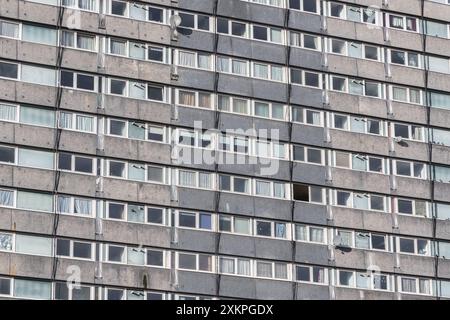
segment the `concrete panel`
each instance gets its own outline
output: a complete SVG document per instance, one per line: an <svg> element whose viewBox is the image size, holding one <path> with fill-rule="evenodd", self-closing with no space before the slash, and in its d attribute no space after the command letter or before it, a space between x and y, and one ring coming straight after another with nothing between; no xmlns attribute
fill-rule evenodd
<svg viewBox="0 0 450 320"><path fill-rule="evenodd" d="M413 235L422 237L426 237L433 238L433 223L431 219L427 219L419 218L413 216L397 215L398 223L398 229L394 229L395 233L406 235Z"/></svg>
<svg viewBox="0 0 450 320"><path fill-rule="evenodd" d="M179 35L178 36L178 41L172 41L171 45L179 46L185 48L193 49L202 51L206 51L210 52L214 51L214 40L215 38L213 33L202 31L193 30L179 27L178 30Z"/></svg>
<svg viewBox="0 0 450 320"><path fill-rule="evenodd" d="M429 80L428 85L430 89L442 91L450 91L450 82L448 81L449 77L449 75L444 73L433 72L429 72Z"/></svg>
<svg viewBox="0 0 450 320"><path fill-rule="evenodd" d="M195 127L195 122L200 122L202 129L211 129L215 128L215 111L208 109L209 110L198 108L182 107L178 107L178 115L177 119L172 119L171 122L173 125L180 126L185 126L193 128Z"/></svg>
<svg viewBox="0 0 450 320"><path fill-rule="evenodd" d="M330 298L329 286L323 285L318 285L303 283L297 283L296 286L296 299L299 300L329 300Z"/></svg>
<svg viewBox="0 0 450 320"><path fill-rule="evenodd" d="M321 89L311 88L294 85L293 84L291 94L291 102L298 105L305 106L310 106L318 108L323 108L323 92Z"/></svg>
<svg viewBox="0 0 450 320"><path fill-rule="evenodd" d="M48 257L27 255L23 254L19 254L11 253L9 261L9 269L6 273L7 275L24 277L43 278L47 279L51 278L52 265L52 258ZM4 256L8 253L0 253L0 261L8 261L8 259L4 259Z"/></svg>
<svg viewBox="0 0 450 320"><path fill-rule="evenodd" d="M428 146L426 143L411 141L404 141L402 145L395 143L394 146L395 150L393 154L395 156L401 158L413 159L419 161L424 161L424 162L428 161Z"/></svg>
<svg viewBox="0 0 450 320"><path fill-rule="evenodd" d="M337 188L345 188L351 186L352 189L359 190L365 192L385 193L388 190L390 190L390 179L388 175L352 170L337 168L331 168L332 181L332 185Z"/></svg>
<svg viewBox="0 0 450 320"><path fill-rule="evenodd" d="M417 51L421 51L423 48L422 41L422 37L419 33L397 30L392 28L388 28L389 40L389 44L401 48ZM432 48L427 48L428 51Z"/></svg>
<svg viewBox="0 0 450 320"><path fill-rule="evenodd" d="M330 109L334 111L342 112L359 114L374 117L387 118L387 108L385 100L356 95L352 95L344 93L336 92L329 92L329 99Z"/></svg>
<svg viewBox="0 0 450 320"><path fill-rule="evenodd" d="M327 25L327 32L330 36L334 36L341 37L349 39L354 39L359 41L375 43L380 44L384 44L384 39L383 30L381 27L377 28L369 28L369 25L362 23L357 23L341 19L330 17L326 17Z"/></svg>
<svg viewBox="0 0 450 320"><path fill-rule="evenodd" d="M426 37L427 45L427 50L430 54L434 54L446 56L448 57L449 56L450 48L450 41L447 39L440 38L431 36ZM446 21L448 21L448 18L446 18Z"/></svg>
<svg viewBox="0 0 450 320"><path fill-rule="evenodd" d="M232 95L237 95L254 97L256 99L270 100L285 103L287 98L287 85L282 83L275 82L264 80L253 79L249 78L225 74L220 74L218 86L218 92L226 92Z"/></svg>
<svg viewBox="0 0 450 320"><path fill-rule="evenodd" d="M448 21L448 17L450 16L450 8L448 5L430 1L428 1L424 3L424 16L428 18L441 20L444 21ZM422 1L418 0L413 0L417 3L419 3Z"/></svg>
<svg viewBox="0 0 450 320"><path fill-rule="evenodd" d="M320 71L324 70L323 61L324 60L322 52L318 51L311 50L293 47L291 47L290 54L290 65L294 67L306 68L313 69Z"/></svg>
<svg viewBox="0 0 450 320"><path fill-rule="evenodd" d="M68 215L60 214L59 217L57 232L57 235L67 237L84 239L95 240L96 234L95 219L86 217ZM114 235L117 237L117 234ZM53 225L50 226L53 227Z"/></svg>
<svg viewBox="0 0 450 320"><path fill-rule="evenodd" d="M411 255L401 254L399 256L399 266L400 264L399 272L406 274L412 275L416 275L430 277L434 277L435 273L434 262L434 257L424 257Z"/></svg>
<svg viewBox="0 0 450 320"><path fill-rule="evenodd" d="M18 18L19 16L19 3L24 3L25 1L4 0L0 0L0 16L12 18Z"/></svg>
<svg viewBox="0 0 450 320"><path fill-rule="evenodd" d="M393 120L397 120L415 123L426 124L427 122L427 109L423 106L412 104L397 102L392 101L391 106L392 104L392 112L393 114L389 117Z"/></svg>
<svg viewBox="0 0 450 320"><path fill-rule="evenodd" d="M300 143L322 147L326 146L325 139L325 133L324 128L321 127L305 125L294 123L292 127L292 143Z"/></svg>
<svg viewBox="0 0 450 320"><path fill-rule="evenodd" d="M332 211L334 220L334 225L337 227L351 228L352 229L373 231L387 233L391 233L393 227L392 220L392 216L389 214L380 212L359 210L355 209L339 207L332 207Z"/></svg>
<svg viewBox="0 0 450 320"><path fill-rule="evenodd" d="M438 262L438 277L443 278L450 278L450 262L447 257L447 259L439 259Z"/></svg>
<svg viewBox="0 0 450 320"><path fill-rule="evenodd" d="M292 299L292 283L285 281L279 281L260 279L255 279L244 277L239 277L223 275L222 274L220 284L220 296L230 296L240 298L270 300L284 299L285 300Z"/></svg>
<svg viewBox="0 0 450 320"><path fill-rule="evenodd" d="M26 1L20 0L18 3L18 14L17 18L23 20L35 22L39 23L43 23L52 25L56 25L58 9L54 6L45 5L33 2Z"/></svg>
<svg viewBox="0 0 450 320"><path fill-rule="evenodd" d="M229 0L225 1L219 1L218 6L218 15L224 16L232 18L254 21L255 23L259 23L279 26L280 27L284 27L284 10L280 8L274 7L257 5L250 3L237 0ZM187 2L189 0L183 0ZM210 0L208 2L214 2Z"/></svg>
<svg viewBox="0 0 450 320"><path fill-rule="evenodd" d="M293 181L298 182L309 184L325 185L327 184L326 177L326 172L327 170L325 166L316 165L297 162L293 162Z"/></svg>
<svg viewBox="0 0 450 320"><path fill-rule="evenodd" d="M102 263L102 275L103 277L102 282L111 286L118 286L153 289L154 290L171 290L170 283L171 279L170 277L170 269L155 268L140 266L130 266L118 264L106 263ZM147 286L144 285L146 281Z"/></svg>
<svg viewBox="0 0 450 320"><path fill-rule="evenodd" d="M328 246L319 244L308 243L304 242L296 242L295 261L299 263L304 263L316 265L327 265L329 262L328 258L329 256Z"/></svg>
<svg viewBox="0 0 450 320"><path fill-rule="evenodd" d="M92 175L88 175L72 173L68 172L61 172L60 176L59 185L59 192L77 195L90 197L94 197L96 193L96 181L97 177Z"/></svg>
<svg viewBox="0 0 450 320"><path fill-rule="evenodd" d="M88 261L72 259L58 258L57 261L57 265L55 277L55 280L68 281L70 276L73 275L73 271L72 271L74 267L79 267L81 272L80 273L80 278L81 276L80 282L85 283L96 283L95 272L96 263L93 261Z"/></svg>
<svg viewBox="0 0 450 320"><path fill-rule="evenodd" d="M436 237L440 239L443 239L450 240L450 220L437 220L436 223Z"/></svg>
<svg viewBox="0 0 450 320"><path fill-rule="evenodd" d="M211 295L215 295L216 291L217 283L217 275L213 274L196 272L183 271L179 270L178 273L178 290L185 292L194 292L198 294Z"/></svg>
<svg viewBox="0 0 450 320"><path fill-rule="evenodd" d="M50 213L20 210L10 210L10 226L7 228L13 231L35 233L51 235L53 230L54 214Z"/></svg>
<svg viewBox="0 0 450 320"><path fill-rule="evenodd" d="M340 55L328 54L328 63L329 71L335 73L345 74L351 76L373 79L373 80L386 81L385 68L383 63L375 61L363 59L359 59Z"/></svg>
<svg viewBox="0 0 450 320"><path fill-rule="evenodd" d="M67 89L63 89L62 92L60 107L66 109L90 113L96 113L98 105L99 94L94 92L89 92L77 90Z"/></svg>
<svg viewBox="0 0 450 320"><path fill-rule="evenodd" d="M180 228L177 228L178 241L175 243L168 243L170 248L182 250L213 253L215 252L216 244L216 233L206 231L192 230Z"/></svg>
<svg viewBox="0 0 450 320"><path fill-rule="evenodd" d="M65 68L80 70L88 72L93 72L93 73L98 71L98 54L94 52L85 51L72 49L68 48L64 48L62 58L62 67Z"/></svg>
<svg viewBox="0 0 450 320"><path fill-rule="evenodd" d="M327 207L324 205L315 204L297 201L295 202L294 221L302 223L309 223L313 224L326 225L328 224L327 216Z"/></svg>
<svg viewBox="0 0 450 320"><path fill-rule="evenodd" d="M212 71L199 70L191 68L178 67L178 73L179 77L178 80L172 80L171 85L181 86L188 87L194 89L214 91L215 73L211 72ZM153 74L155 81L164 74L157 72ZM162 82L165 77L163 77L157 81ZM170 71L165 73L169 76L170 76ZM152 68L152 73L154 70Z"/></svg>
<svg viewBox="0 0 450 320"><path fill-rule="evenodd" d="M218 53L246 58L252 60L261 60L280 65L286 65L286 47L281 45L262 41L251 40L243 38L220 35L218 43Z"/></svg>
<svg viewBox="0 0 450 320"><path fill-rule="evenodd" d="M170 248L171 239L170 228L166 227L144 224L133 223L103 219L102 223L103 229L102 240L109 242L118 242L132 245Z"/></svg>
<svg viewBox="0 0 450 320"><path fill-rule="evenodd" d="M175 204L180 207L201 210L211 211L215 211L215 206L216 192L212 191L200 190L179 187L177 188L178 198L178 202Z"/></svg>
<svg viewBox="0 0 450 320"><path fill-rule="evenodd" d="M26 188L47 191L52 191L54 187L54 172L47 170L30 168L18 167L13 167L12 176L12 181L10 185L19 188Z"/></svg>
<svg viewBox="0 0 450 320"><path fill-rule="evenodd" d="M335 287L336 300L395 300L395 294L391 292L364 290L355 289L351 288Z"/></svg>
<svg viewBox="0 0 450 320"><path fill-rule="evenodd" d="M330 129L331 140L331 144L332 148L341 149L352 151L360 152L363 150L370 150L371 153L379 155L388 156L389 154L389 145L387 137L371 135L357 133L334 129Z"/></svg>
<svg viewBox="0 0 450 320"><path fill-rule="evenodd" d="M88 154L95 155L97 151L97 135L93 134L78 132L74 131L62 130L59 145L59 149L63 151L72 151L72 152Z"/></svg>
<svg viewBox="0 0 450 320"><path fill-rule="evenodd" d="M223 192L220 198L219 212L228 213L235 213L250 216L283 220L291 220L291 201L273 199L258 197L253 197Z"/></svg>
<svg viewBox="0 0 450 320"><path fill-rule="evenodd" d="M17 82L16 81L15 92L16 101L19 102L29 103L37 105L51 106L55 106L56 91L55 87L51 87L47 86L33 84L29 83Z"/></svg>
<svg viewBox="0 0 450 320"><path fill-rule="evenodd" d="M412 178L398 177L396 177L397 183L397 189L391 193L393 194L401 196L417 198L430 198L431 194L430 187L430 183L429 181Z"/></svg>
<svg viewBox="0 0 450 320"><path fill-rule="evenodd" d="M149 101L126 98L110 95L105 95L105 113L111 116L123 117L131 119L138 119L144 121L152 121L158 123L164 123L169 124L171 120L171 108L168 104ZM123 108L125 104L127 108Z"/></svg>
<svg viewBox="0 0 450 320"><path fill-rule="evenodd" d="M435 200L438 201L448 202L449 200L450 188L450 184L447 183L435 182Z"/></svg>
<svg viewBox="0 0 450 320"><path fill-rule="evenodd" d="M190 10L194 10L199 12L203 12L211 14L213 13L214 5L214 0L179 0L178 3L178 7L181 9L185 8ZM167 5L176 6L176 3L174 3L168 0L159 0L155 2L160 2L163 4Z"/></svg>
<svg viewBox="0 0 450 320"><path fill-rule="evenodd" d="M304 30L309 32L320 33L322 32L322 26L321 19L322 19L320 15L303 12L298 11L290 10L290 14L289 25L290 28L300 30Z"/></svg>
<svg viewBox="0 0 450 320"><path fill-rule="evenodd" d="M336 247L335 252L335 259L336 267L341 268L356 269L363 270L367 270L371 267L376 266L380 269L381 272L394 272L395 260L395 255L387 252L369 251L358 249L348 249L342 250Z"/></svg>
<svg viewBox="0 0 450 320"><path fill-rule="evenodd" d="M425 71L420 69L390 64L391 76L390 80L394 83L398 84L402 84L410 86L425 86Z"/></svg>
<svg viewBox="0 0 450 320"><path fill-rule="evenodd" d="M446 109L438 108L430 108L430 122L432 126L436 126L441 127L448 129L448 124L450 121L450 111Z"/></svg>
<svg viewBox="0 0 450 320"><path fill-rule="evenodd" d="M13 137L12 141L4 141L22 145L34 147L39 147L53 149L55 136L54 134L55 130L50 128L40 127L22 124L3 123L5 124L4 129L11 129L9 135L13 133Z"/></svg>

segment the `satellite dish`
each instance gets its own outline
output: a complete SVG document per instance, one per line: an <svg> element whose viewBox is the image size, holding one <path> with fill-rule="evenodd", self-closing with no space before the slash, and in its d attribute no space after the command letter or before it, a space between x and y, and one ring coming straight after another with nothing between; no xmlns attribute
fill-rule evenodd
<svg viewBox="0 0 450 320"><path fill-rule="evenodd" d="M182 20L180 16L178 15L175 15L171 16L169 20L170 24L172 30L176 29L181 23Z"/></svg>

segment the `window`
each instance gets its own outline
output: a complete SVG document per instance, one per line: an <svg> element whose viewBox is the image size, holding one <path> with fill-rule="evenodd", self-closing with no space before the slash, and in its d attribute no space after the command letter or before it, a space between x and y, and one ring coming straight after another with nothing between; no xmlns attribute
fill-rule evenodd
<svg viewBox="0 0 450 320"><path fill-rule="evenodd" d="M195 254L177 253L178 263L178 268L187 270L202 271L210 272L213 270L212 267L213 260L211 255L199 254Z"/></svg>
<svg viewBox="0 0 450 320"><path fill-rule="evenodd" d="M319 187L303 185L299 184L294 184L293 187L294 196L294 200L299 201L317 203L322 204L324 195L323 193L323 189Z"/></svg>
<svg viewBox="0 0 450 320"><path fill-rule="evenodd" d="M429 216L428 215L428 206L427 202L418 200L414 200L404 199L397 198L396 201L397 213L401 214L414 215L425 217Z"/></svg>
<svg viewBox="0 0 450 320"><path fill-rule="evenodd" d="M58 169L72 171L80 173L85 173L92 174L94 170L94 159L81 156L74 155L66 153L58 153Z"/></svg>
<svg viewBox="0 0 450 320"><path fill-rule="evenodd" d="M48 194L29 192L21 191L17 191L17 208L22 209L35 210L39 211L52 212L53 210L53 196Z"/></svg>
<svg viewBox="0 0 450 320"><path fill-rule="evenodd" d="M325 228L309 226L305 225L296 224L295 227L295 240L297 241L301 241L317 243L326 243L325 236L326 235Z"/></svg>
<svg viewBox="0 0 450 320"><path fill-rule="evenodd" d="M307 282L323 284L327 282L325 278L326 276L325 269L321 267L311 266L296 266L296 280L300 282Z"/></svg>
<svg viewBox="0 0 450 320"><path fill-rule="evenodd" d="M164 265L164 252L159 250L153 250L147 249L146 255L147 265L154 266L158 266L163 267Z"/></svg>
<svg viewBox="0 0 450 320"><path fill-rule="evenodd" d="M92 259L92 246L90 243L71 240L65 239L57 239L56 244L56 254L59 256L78 258L85 259Z"/></svg>
<svg viewBox="0 0 450 320"><path fill-rule="evenodd" d="M310 87L321 88L322 86L321 79L321 75L320 74L307 71L298 69L291 69L291 83L305 86Z"/></svg>
<svg viewBox="0 0 450 320"><path fill-rule="evenodd" d="M194 228L206 230L212 230L212 218L211 214L207 213L198 213L184 212L180 211L178 214L178 226L183 227L190 228Z"/></svg>
<svg viewBox="0 0 450 320"><path fill-rule="evenodd" d="M93 212L93 205L92 200L75 197L63 196L59 195L57 199L57 212L61 213L81 215L92 216Z"/></svg>
<svg viewBox="0 0 450 320"><path fill-rule="evenodd" d="M430 253L428 249L429 245L429 241L427 240L422 239L404 238L398 237L397 240L397 252L410 254L423 255L429 255Z"/></svg>
<svg viewBox="0 0 450 320"><path fill-rule="evenodd" d="M13 63L9 63L3 62L0 61L0 77L15 79L18 79L18 65Z"/></svg>
<svg viewBox="0 0 450 320"><path fill-rule="evenodd" d="M110 262L117 262L124 263L125 261L125 247L119 246L108 245L107 248L107 261Z"/></svg>
<svg viewBox="0 0 450 320"><path fill-rule="evenodd" d="M55 300L91 300L92 296L91 292L92 288L88 286L82 286L80 285L78 289L74 286L69 286L64 282L56 282L55 287L54 296Z"/></svg>
<svg viewBox="0 0 450 320"><path fill-rule="evenodd" d="M286 223L277 222L273 222L257 220L255 222L255 235L259 236L268 237L283 238L283 239L287 238L287 227Z"/></svg>
<svg viewBox="0 0 450 320"><path fill-rule="evenodd" d="M4 37L17 38L19 37L19 24L17 23L10 22L8 21L0 20L0 36Z"/></svg>
<svg viewBox="0 0 450 320"><path fill-rule="evenodd" d="M219 218L219 231L225 232L229 232L247 235L251 235L250 226L250 218L232 216L220 215Z"/></svg>
<svg viewBox="0 0 450 320"><path fill-rule="evenodd" d="M418 32L418 19L410 17L400 16L389 14L389 26L392 28L408 31Z"/></svg>
<svg viewBox="0 0 450 320"><path fill-rule="evenodd" d="M13 235L11 234L0 232L0 251L12 251L13 249Z"/></svg>
<svg viewBox="0 0 450 320"><path fill-rule="evenodd" d="M62 86L67 87L79 89L83 90L94 91L96 90L96 79L94 76L83 74L76 73L68 71L61 71L60 77L60 81Z"/></svg>
<svg viewBox="0 0 450 320"><path fill-rule="evenodd" d="M47 282L31 280L14 279L14 286L13 293L14 291L14 296L19 298L36 299L51 300L51 282Z"/></svg>
<svg viewBox="0 0 450 320"><path fill-rule="evenodd" d="M32 236L17 234L15 237L15 251L19 253L35 255L52 256L52 239L48 238Z"/></svg>
<svg viewBox="0 0 450 320"><path fill-rule="evenodd" d="M63 30L61 36L61 42L63 46L84 50L95 51L96 49L96 36L84 33L69 31Z"/></svg>
<svg viewBox="0 0 450 320"><path fill-rule="evenodd" d="M22 40L27 41L50 45L56 45L57 34L55 29L23 24L22 27Z"/></svg>
<svg viewBox="0 0 450 320"><path fill-rule="evenodd" d="M426 166L425 164L406 161L402 161L396 160L394 161L395 169L395 174L401 176L412 177L422 179L426 179L427 177Z"/></svg>

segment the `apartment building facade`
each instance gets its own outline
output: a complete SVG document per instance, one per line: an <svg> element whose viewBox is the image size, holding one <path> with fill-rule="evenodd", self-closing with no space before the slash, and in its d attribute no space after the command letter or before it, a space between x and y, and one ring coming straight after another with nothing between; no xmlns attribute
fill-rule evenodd
<svg viewBox="0 0 450 320"><path fill-rule="evenodd" d="M446 0L152 0L141 1L93 0L0 0L0 299L80 299L103 300L220 299L450 299L450 2Z"/></svg>

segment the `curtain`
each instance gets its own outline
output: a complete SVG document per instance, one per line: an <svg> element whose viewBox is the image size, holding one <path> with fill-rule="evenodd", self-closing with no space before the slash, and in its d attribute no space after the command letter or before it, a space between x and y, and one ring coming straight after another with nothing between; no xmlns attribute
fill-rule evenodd
<svg viewBox="0 0 450 320"><path fill-rule="evenodd" d="M211 65L210 60L211 62L211 56L206 54L198 54L198 67L204 69L210 70L211 69Z"/></svg>
<svg viewBox="0 0 450 320"><path fill-rule="evenodd" d="M110 39L110 51L113 55L114 54L125 56L126 54L126 42Z"/></svg>
<svg viewBox="0 0 450 320"><path fill-rule="evenodd" d="M13 206L14 202L13 203L14 197L14 193L13 191L5 190L1 190L0 188L0 205L5 206Z"/></svg>
<svg viewBox="0 0 450 320"><path fill-rule="evenodd" d="M82 49L89 50L93 51L95 48L95 37L78 34L77 37L77 48Z"/></svg>
<svg viewBox="0 0 450 320"><path fill-rule="evenodd" d="M306 241L308 240L307 233L307 227L303 225L296 225L295 228L295 236L296 240L302 241Z"/></svg>
<svg viewBox="0 0 450 320"><path fill-rule="evenodd" d="M221 95L218 95L218 109L222 111L231 111L230 108L230 97L225 96Z"/></svg>
<svg viewBox="0 0 450 320"><path fill-rule="evenodd" d="M75 46L74 37L74 32L64 31L62 31L61 42L62 45L65 46L69 47L73 47Z"/></svg>
<svg viewBox="0 0 450 320"><path fill-rule="evenodd" d="M15 297L35 299L44 299L48 300L51 299L51 283L49 282L15 279L14 282L14 295Z"/></svg>
<svg viewBox="0 0 450 320"><path fill-rule="evenodd" d="M62 5L68 7L75 7L76 5L76 0L62 0Z"/></svg>
<svg viewBox="0 0 450 320"><path fill-rule="evenodd" d="M22 28L22 40L50 45L56 45L56 41L57 37L56 30L47 28L30 25L26 25L24 24Z"/></svg>
<svg viewBox="0 0 450 320"><path fill-rule="evenodd" d="M179 91L179 104L183 105L194 106L195 106L195 93L183 91Z"/></svg>
<svg viewBox="0 0 450 320"><path fill-rule="evenodd" d="M44 85L55 86L56 82L56 73L54 70L45 68L38 67L27 65L22 65L21 72L21 81Z"/></svg>
<svg viewBox="0 0 450 320"><path fill-rule="evenodd" d="M404 27L403 19L402 17L392 16L391 14L390 19L390 23L391 27L399 28L403 29Z"/></svg>
<svg viewBox="0 0 450 320"><path fill-rule="evenodd" d="M285 199L284 198L286 197L285 192L285 184L283 183L275 183L275 181L273 185L274 187L274 197L281 198Z"/></svg>
<svg viewBox="0 0 450 320"><path fill-rule="evenodd" d="M282 223L275 223L275 237L278 238L286 238L286 224Z"/></svg>
<svg viewBox="0 0 450 320"><path fill-rule="evenodd" d="M269 154L270 147L269 142L261 141L257 141L256 143L257 155L260 157L269 157L270 153Z"/></svg>
<svg viewBox="0 0 450 320"><path fill-rule="evenodd" d="M251 272L250 267L250 260L242 259L237 259L237 273L240 275L245 275L250 276Z"/></svg>
<svg viewBox="0 0 450 320"><path fill-rule="evenodd" d="M95 11L96 7L96 0L78 0L78 5L80 9L82 9L91 11Z"/></svg>
<svg viewBox="0 0 450 320"><path fill-rule="evenodd" d="M206 93L199 93L198 97L198 106L204 108L206 108L210 109L211 107L211 95Z"/></svg>
<svg viewBox="0 0 450 320"><path fill-rule="evenodd" d="M20 110L20 122L23 123L39 125L54 127L55 125L55 117L54 112L49 110L41 109L30 107L21 106L19 112Z"/></svg>
<svg viewBox="0 0 450 320"><path fill-rule="evenodd" d="M53 211L53 196L45 194L19 191L17 193L17 208L26 209L37 210L51 212Z"/></svg>
<svg viewBox="0 0 450 320"><path fill-rule="evenodd" d="M324 283L325 281L325 273L324 268L316 267L312 267L313 275L313 282L320 283Z"/></svg>
<svg viewBox="0 0 450 320"><path fill-rule="evenodd" d="M413 89L409 89L409 95L411 104L412 103L420 103L421 91L419 90Z"/></svg>
<svg viewBox="0 0 450 320"><path fill-rule="evenodd" d="M254 66L254 77L262 78L267 79L269 78L268 69L268 65L266 65L255 63Z"/></svg>
<svg viewBox="0 0 450 320"><path fill-rule="evenodd" d="M419 279L419 292L425 294L429 294L430 292L430 281L426 279Z"/></svg>
<svg viewBox="0 0 450 320"><path fill-rule="evenodd" d="M285 119L285 110L284 106L280 104L274 104L276 103L272 104L272 118L276 119L280 119L281 120Z"/></svg>
<svg viewBox="0 0 450 320"><path fill-rule="evenodd" d="M7 234L0 233L0 249L3 250L11 251L12 249L12 236L13 235Z"/></svg>
<svg viewBox="0 0 450 320"><path fill-rule="evenodd" d="M275 29L271 28L270 31L271 38L271 42L280 43L282 43L282 33L280 29Z"/></svg>
<svg viewBox="0 0 450 320"><path fill-rule="evenodd" d="M321 114L318 112L311 111L307 111L307 121L309 124L320 125L321 119Z"/></svg>
<svg viewBox="0 0 450 320"><path fill-rule="evenodd" d="M374 275L373 279L374 289L383 289L383 290L387 289L387 276L381 275Z"/></svg>
<svg viewBox="0 0 450 320"><path fill-rule="evenodd" d="M270 196L270 182L260 181L256 181L256 194L259 195L266 196Z"/></svg>
<svg viewBox="0 0 450 320"><path fill-rule="evenodd" d="M407 89L405 88L397 87L393 87L393 100L406 102L407 100Z"/></svg>
<svg viewBox="0 0 450 320"><path fill-rule="evenodd" d="M351 232L339 231L338 230L338 234L341 238L340 246L341 245L351 247L352 245L352 234Z"/></svg>
<svg viewBox="0 0 450 320"><path fill-rule="evenodd" d="M269 263L257 261L257 276L260 277L272 278L272 263Z"/></svg>
<svg viewBox="0 0 450 320"><path fill-rule="evenodd" d="M271 69L271 79L275 81L283 81L283 68L279 67L272 66Z"/></svg>
<svg viewBox="0 0 450 320"><path fill-rule="evenodd" d="M59 126L61 128L72 129L72 113L62 112L60 113Z"/></svg>
<svg viewBox="0 0 450 320"><path fill-rule="evenodd" d="M220 272L224 273L233 274L235 273L234 266L235 259L223 258L221 256L220 261Z"/></svg>
<svg viewBox="0 0 450 320"><path fill-rule="evenodd" d="M93 119L92 117L77 115L76 118L76 129L82 131L89 132L93 132Z"/></svg>
<svg viewBox="0 0 450 320"><path fill-rule="evenodd" d="M432 21L426 21L426 34L431 36L435 36L445 38L447 38L447 28L448 28L447 24L434 22Z"/></svg>
<svg viewBox="0 0 450 320"><path fill-rule="evenodd" d="M270 116L270 110L269 105L268 103L256 102L255 103L255 115L258 116L269 118Z"/></svg>
<svg viewBox="0 0 450 320"><path fill-rule="evenodd" d="M181 186L194 187L196 186L195 176L196 174L195 172L180 170L179 173L179 183Z"/></svg>
<svg viewBox="0 0 450 320"><path fill-rule="evenodd" d="M17 110L16 106L4 104L0 103L0 119L3 120L15 121L16 119L16 110Z"/></svg>
<svg viewBox="0 0 450 320"><path fill-rule="evenodd" d="M211 175L208 173L199 173L199 186L200 188L211 189Z"/></svg>
<svg viewBox="0 0 450 320"><path fill-rule="evenodd" d="M19 25L14 23L10 23L5 21L0 21L0 35L13 38L18 38L19 34Z"/></svg>
<svg viewBox="0 0 450 320"><path fill-rule="evenodd" d="M17 234L15 241L16 252L20 253L40 255L51 256L52 252L52 239L50 238L39 237L22 235Z"/></svg>
<svg viewBox="0 0 450 320"><path fill-rule="evenodd" d="M58 196L57 203L57 212L62 213L71 213L71 199L70 197L62 196Z"/></svg>
<svg viewBox="0 0 450 320"><path fill-rule="evenodd" d="M193 67L197 66L195 64L195 54L193 53L181 51L179 51L179 65L184 66Z"/></svg>
<svg viewBox="0 0 450 320"><path fill-rule="evenodd" d="M232 60L232 72L233 74L244 75L244 76L247 75L247 62L243 61L236 60Z"/></svg>
<svg viewBox="0 0 450 320"><path fill-rule="evenodd" d="M234 232L244 234L249 234L249 219L241 218L236 218L238 217L234 218ZM449 256L450 258L450 255Z"/></svg>
<svg viewBox="0 0 450 320"><path fill-rule="evenodd" d="M244 114L248 114L248 104L247 100L233 98L233 112L238 113Z"/></svg>
<svg viewBox="0 0 450 320"><path fill-rule="evenodd" d="M352 155L352 169L356 170L365 171L367 170L367 160L364 158L358 155Z"/></svg>
<svg viewBox="0 0 450 320"><path fill-rule="evenodd" d="M75 198L74 201L74 213L76 213L91 216L92 212L92 202L89 200L79 199Z"/></svg>
<svg viewBox="0 0 450 320"><path fill-rule="evenodd" d="M450 205L440 203L436 203L436 207L437 217L440 219L445 220L450 219Z"/></svg>
<svg viewBox="0 0 450 320"><path fill-rule="evenodd" d="M432 71L444 73L448 73L450 72L449 68L450 69L449 59L448 58L446 59L429 56L428 59L429 66L429 70Z"/></svg>
<svg viewBox="0 0 450 320"><path fill-rule="evenodd" d="M446 94L442 94L435 92L431 92L430 94L430 98L431 106L443 108L450 109L450 95Z"/></svg>
<svg viewBox="0 0 450 320"><path fill-rule="evenodd" d="M18 164L24 166L48 169L53 169L54 165L53 162L54 158L53 153L49 152L32 150L24 149L19 148L18 157Z"/></svg>
<svg viewBox="0 0 450 320"><path fill-rule="evenodd" d="M224 57L218 57L217 60L217 71L220 72L230 72L229 67L229 59Z"/></svg>
<svg viewBox="0 0 450 320"><path fill-rule="evenodd" d="M292 113L293 121L301 123L305 122L304 121L304 109L299 107L292 107Z"/></svg>
<svg viewBox="0 0 450 320"><path fill-rule="evenodd" d="M290 45L292 46L301 47L301 34L296 32L290 32Z"/></svg>
<svg viewBox="0 0 450 320"><path fill-rule="evenodd" d="M312 242L323 243L323 229L318 228L310 227L310 241Z"/></svg>
<svg viewBox="0 0 450 320"><path fill-rule="evenodd" d="M402 286L402 290L403 292L407 292L416 293L416 280L411 278L402 278L401 281Z"/></svg>
<svg viewBox="0 0 450 320"><path fill-rule="evenodd" d="M275 263L275 278L280 279L286 279L288 278L287 271L287 264L281 263Z"/></svg>

